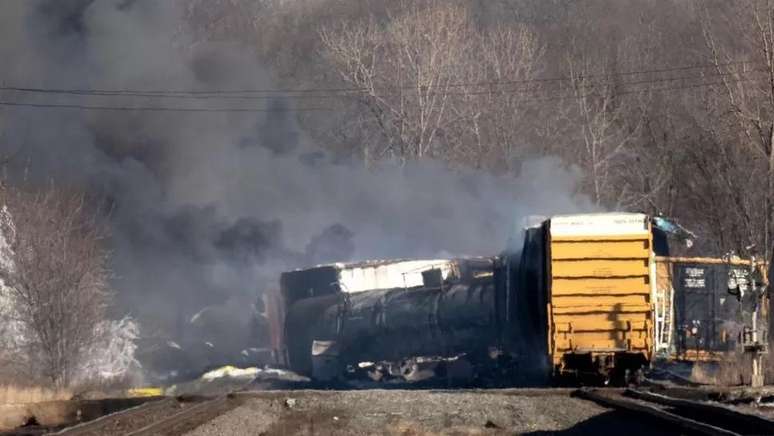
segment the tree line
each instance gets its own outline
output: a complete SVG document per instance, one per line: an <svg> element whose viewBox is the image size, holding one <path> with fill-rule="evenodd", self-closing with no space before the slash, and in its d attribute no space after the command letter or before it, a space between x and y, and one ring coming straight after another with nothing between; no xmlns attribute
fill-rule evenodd
<svg viewBox="0 0 774 436"><path fill-rule="evenodd" d="M640 211L674 217L698 235L697 252L771 255L774 226L774 119L774 2L769 0L701 1L679 0L495 0L483 2L432 0L386 2L347 0L248 1L244 0L187 0L189 24L199 39L237 41L252 48L285 87L318 90L304 96L303 103L331 109L323 112L299 112L300 123L318 143L344 156L358 156L366 166L383 159L404 161L430 158L505 175L516 174L535 157L559 156L567 166L582 169L583 178L577 189L602 209ZM296 94L288 99L300 106Z"/></svg>

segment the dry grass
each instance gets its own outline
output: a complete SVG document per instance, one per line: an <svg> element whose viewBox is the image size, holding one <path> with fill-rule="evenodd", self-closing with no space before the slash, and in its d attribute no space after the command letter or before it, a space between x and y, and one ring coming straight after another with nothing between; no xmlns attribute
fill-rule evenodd
<svg viewBox="0 0 774 436"><path fill-rule="evenodd" d="M718 371L714 368L711 368L710 365L700 362L696 362L691 369L690 380L697 383L708 384L718 384L719 382L717 375Z"/></svg>
<svg viewBox="0 0 774 436"><path fill-rule="evenodd" d="M36 403L48 401L63 400L68 400L72 398L72 393L66 390L57 390L40 387L0 386L0 404L21 404Z"/></svg>
<svg viewBox="0 0 774 436"><path fill-rule="evenodd" d="M724 386L732 386L749 385L751 382L751 374L752 364L750 356L742 353L733 353L727 355L719 361L711 363L702 362L698 362L693 366L691 374L691 380L700 383Z"/></svg>

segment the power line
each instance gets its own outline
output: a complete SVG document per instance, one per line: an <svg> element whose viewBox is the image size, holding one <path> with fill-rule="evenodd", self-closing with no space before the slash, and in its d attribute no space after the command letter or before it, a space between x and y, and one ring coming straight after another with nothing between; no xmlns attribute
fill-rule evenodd
<svg viewBox="0 0 774 436"><path fill-rule="evenodd" d="M232 96L237 99L298 98L302 95L281 95L285 94L313 94L309 98L327 98L334 93L343 93L345 97L349 93L360 93L370 91L370 89L363 87L337 88L297 88L273 89L211 90L143 90L121 89L50 88L10 86L0 86L0 91L9 91L37 93L79 95L92 96L123 96L146 97L185 98L197 97L203 99L224 96ZM682 71L750 64L762 64L755 61L734 61L717 65L713 64L700 64L645 70L631 71L601 74L590 74L583 77L588 79L599 78L608 78ZM569 76L558 76L560 77L493 81L452 83L443 85L432 86L424 88L441 87L458 87L493 86L570 81L574 78ZM415 89L415 86L388 86L384 89ZM279 96L243 95L238 94L280 94ZM668 77L658 80L676 80ZM734 74L729 71L724 74Z"/></svg>
<svg viewBox="0 0 774 436"><path fill-rule="evenodd" d="M243 96L229 95L221 96L153 94L105 94L101 92L87 93L78 91L48 90L44 91L36 89L32 92L47 94L74 94L78 96L118 96L134 98L150 98L206 100L214 99L265 100L278 101L288 98L306 98L310 99L333 98L355 98L363 96L382 97L393 95L389 93L356 95L320 95L274 96ZM761 69L753 69L742 73L724 72L714 72L710 74L706 73L632 81L614 82L614 86L623 87L646 85L725 76L736 74L741 75L768 71ZM488 95L498 96L503 95L538 93L548 91L560 91L536 88L526 89L493 89L477 91L455 92L439 92L424 94L425 97L438 95L453 96L465 96ZM198 108L179 108L180 110L194 112L280 112L288 109L276 108L255 109L251 108L226 108L222 109ZM578 88L589 89L602 85L592 82L579 84ZM178 108L165 108L161 107L154 110L161 111L177 110ZM318 111L324 110L328 108L303 108L303 110L313 110ZM91 109L89 105L73 105L86 109ZM93 106L94 110L105 106ZM287 111L295 111L291 109Z"/></svg>
<svg viewBox="0 0 774 436"><path fill-rule="evenodd" d="M54 108L107 111L167 112L205 112L224 113L235 112L239 113L284 112L328 111L332 110L328 108L309 107L299 108L194 108L172 107L159 107L147 106L143 107L91 105L47 103L32 103L5 101L0 101L0 106L17 107L44 108Z"/></svg>
<svg viewBox="0 0 774 436"><path fill-rule="evenodd" d="M0 106L10 107L51 108L90 110L114 111L159 112L219 113L261 113L304 112L331 112L340 110L332 108L321 107L255 108L246 107L240 108L206 108L184 107L92 105L64 103L40 103L0 100ZM747 81L755 81L754 77L728 81L708 82L689 84L672 87L646 87L639 89L618 89L614 95L626 95L651 91L658 92L670 90L678 90L693 89ZM620 82L615 84L623 87L655 84L709 77L720 77L734 73L727 72L716 72L712 74L693 75L626 82ZM458 93L451 93L451 95L484 95L489 94L500 95L541 91L542 90L514 89L510 90L493 90ZM591 97L594 93L580 95L559 95L528 99L521 99L520 102L534 102L553 101ZM45 93L51 92L57 94L75 92L74 90L56 90L46 89ZM766 71L767 70L752 70L744 72L744 74ZM37 88L16 88L42 90ZM691 67L678 67L685 70ZM591 89L596 84L591 84ZM99 93L103 91L93 91Z"/></svg>
<svg viewBox="0 0 774 436"><path fill-rule="evenodd" d="M725 83L736 83L761 80L754 78L743 78L725 81L706 82L667 87L651 87L638 89L620 90L615 92L614 96L638 94L648 91L655 92L675 91L695 89L717 86L721 86ZM573 94L560 96L551 96L543 98L522 99L517 101L524 103L543 102L570 100L592 97L596 97L596 93L585 93L587 94L577 95Z"/></svg>
<svg viewBox="0 0 774 436"><path fill-rule="evenodd" d="M46 108L74 109L85 110L140 112L180 112L203 113L227 113L231 112L246 113L285 112L291 113L300 112L332 112L341 111L333 108L311 107L289 108L204 108L148 107L139 106L135 107L123 106L86 105L49 103L32 103L5 101L0 101L0 106L11 107ZM684 90L723 85L725 83L735 83L760 80L753 78L744 78L726 81L706 82L670 87L654 87L642 89L617 91L615 95L624 95L635 94L647 91L659 92ZM580 95L570 95L528 99L522 99L521 102L538 102L557 101L593 97L592 93Z"/></svg>
<svg viewBox="0 0 774 436"><path fill-rule="evenodd" d="M727 72L719 73L685 76L643 80L627 82L620 82L609 84L622 87L673 82L687 80L720 77L736 74L741 75L757 72L765 72L768 70L748 70L744 74ZM477 91L461 93L445 93L449 95L477 95L523 93L540 90L514 89L516 90L497 90ZM601 84L595 83L586 83L578 87L583 88L595 88ZM626 92L616 91L617 95L638 92L636 89L631 92ZM643 90L654 89L658 88L644 88ZM716 84L722 84L721 81Z"/></svg>

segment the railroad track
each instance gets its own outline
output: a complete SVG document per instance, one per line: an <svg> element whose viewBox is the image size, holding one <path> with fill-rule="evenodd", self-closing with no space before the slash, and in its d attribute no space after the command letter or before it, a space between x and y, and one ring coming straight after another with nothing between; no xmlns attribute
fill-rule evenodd
<svg viewBox="0 0 774 436"><path fill-rule="evenodd" d="M230 394L216 397L187 397L169 398L147 403L130 409L104 416L98 419L67 428L57 433L57 435L71 436L114 435L137 436L181 434L213 419L223 413L239 405L241 400Z"/></svg>
<svg viewBox="0 0 774 436"><path fill-rule="evenodd" d="M463 390L453 392L466 393L482 393L521 397L570 396L594 402L608 408L621 410L650 422L660 421L680 433L716 435L749 435L774 434L774 420L741 411L719 403L681 399L639 390L607 388L593 389L564 389L551 388L545 389ZM167 398L151 402L66 429L56 434L68 436L87 436L108 434L134 436L163 435L178 435L186 433L255 398L268 399L272 401L282 400L290 396L306 401L304 395L336 395L335 392L315 393L311 391L266 391L262 392L237 392L215 397L191 397Z"/></svg>
<svg viewBox="0 0 774 436"><path fill-rule="evenodd" d="M730 436L749 435L774 435L774 420L761 416L736 410L723 404L674 398L649 392L628 389L624 390L610 390L582 389L573 393L577 397L592 401L604 406L648 416L664 421L688 433L697 434Z"/></svg>

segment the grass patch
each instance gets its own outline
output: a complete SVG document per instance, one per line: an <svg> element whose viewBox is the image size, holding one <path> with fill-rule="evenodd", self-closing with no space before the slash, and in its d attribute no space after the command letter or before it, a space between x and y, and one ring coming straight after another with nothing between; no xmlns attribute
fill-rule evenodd
<svg viewBox="0 0 774 436"><path fill-rule="evenodd" d="M73 395L70 391L63 389L50 389L42 387L26 387L8 385L4 386L0 386L0 404L23 404L36 403L48 401L65 400L71 399Z"/></svg>

